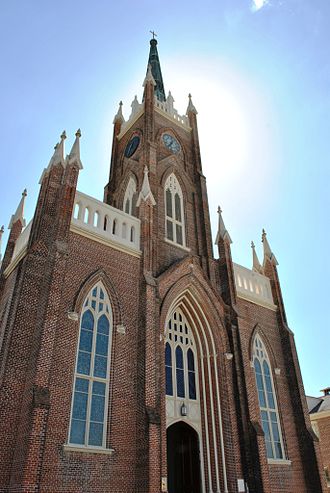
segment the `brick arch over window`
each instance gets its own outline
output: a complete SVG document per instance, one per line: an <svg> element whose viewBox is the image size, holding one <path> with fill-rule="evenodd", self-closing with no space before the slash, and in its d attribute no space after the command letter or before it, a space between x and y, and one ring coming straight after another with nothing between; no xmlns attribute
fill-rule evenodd
<svg viewBox="0 0 330 493"><path fill-rule="evenodd" d="M186 151L185 146L181 137L175 130L174 128L170 127L162 127L157 133L156 138L157 143L158 141L158 145L164 145L162 139L163 135L165 134L169 134L173 136L179 143L181 148L179 153L177 154L172 155L178 158L178 160L182 161L182 157L185 161L186 155Z"/></svg>
<svg viewBox="0 0 330 493"><path fill-rule="evenodd" d="M184 388L185 400L193 401L189 395L189 368L194 369L196 381L196 397L200 400L203 428L201 457L203 457L202 466L202 480L206 490L220 490L224 480L224 489L227 489L227 467L225 457L225 446L222 427L222 406L227 410L228 402L223 402L228 391L223 376L225 369L224 353L228 348L228 343L224 328L217 315L211 301L207 299L202 287L188 281L190 276L185 276L175 285L168 292L162 306L161 321L164 331L164 360L163 384L166 389L166 374L172 374L172 381L173 391L177 399L183 399L182 394ZM181 360L181 356L176 354L181 344L174 340L170 360L168 347L169 337L169 321L173 324L175 313L178 324L177 329L171 328L172 336L185 337L185 324L188 328L187 335L192 334L190 340L183 351L183 366ZM188 363L188 352L193 341L194 359L193 365ZM181 385L182 375L185 380L185 385ZM180 292L180 289L184 284L185 288ZM180 331L180 323L182 327L182 335ZM178 391L178 381L181 386ZM170 371L165 367L171 367Z"/></svg>
<svg viewBox="0 0 330 493"><path fill-rule="evenodd" d="M122 309L117 292L110 278L107 274L103 269L98 269L90 274L81 284L78 289L73 301L71 311L76 313L80 313L83 305L84 300L91 289L98 281L102 282L108 294L110 301L112 309L114 327L115 326L123 324Z"/></svg>
<svg viewBox="0 0 330 493"><path fill-rule="evenodd" d="M177 244L184 246L186 245L185 224L185 216L183 192L179 182L175 174L171 173L167 178L165 182L164 189L165 213L165 231L166 239Z"/></svg>
<svg viewBox="0 0 330 493"><path fill-rule="evenodd" d="M276 354L275 354L271 345L267 337L266 332L263 328L258 322L254 327L252 334L250 338L249 349L249 357L252 365L253 361L254 353L254 344L255 338L258 334L262 340L266 348L267 353L269 357L271 365L273 368L277 368L279 366L277 360Z"/></svg>

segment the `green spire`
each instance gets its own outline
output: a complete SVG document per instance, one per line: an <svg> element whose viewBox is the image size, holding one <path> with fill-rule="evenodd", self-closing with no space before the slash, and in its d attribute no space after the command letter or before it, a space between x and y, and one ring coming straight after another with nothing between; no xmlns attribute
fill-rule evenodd
<svg viewBox="0 0 330 493"><path fill-rule="evenodd" d="M166 100L165 93L162 76L160 64L157 47L157 39L150 39L150 51L149 55L148 66L150 63L151 67L152 74L156 83L155 90L155 94L158 100L165 102Z"/></svg>

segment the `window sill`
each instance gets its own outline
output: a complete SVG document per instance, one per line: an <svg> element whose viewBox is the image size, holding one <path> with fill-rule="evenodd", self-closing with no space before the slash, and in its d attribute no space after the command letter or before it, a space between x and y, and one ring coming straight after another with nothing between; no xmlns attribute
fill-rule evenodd
<svg viewBox="0 0 330 493"><path fill-rule="evenodd" d="M113 455L114 451L114 449L110 449L98 447L86 447L75 445L64 444L63 446L63 450L67 452L78 452L91 454L92 453L109 455Z"/></svg>
<svg viewBox="0 0 330 493"><path fill-rule="evenodd" d="M190 248L183 245L181 245L173 241L172 241L165 237L165 242L171 245L179 248L187 252L190 252L191 250Z"/></svg>
<svg viewBox="0 0 330 493"><path fill-rule="evenodd" d="M283 459L267 459L269 465L276 465L287 466L291 466L292 462L291 460Z"/></svg>

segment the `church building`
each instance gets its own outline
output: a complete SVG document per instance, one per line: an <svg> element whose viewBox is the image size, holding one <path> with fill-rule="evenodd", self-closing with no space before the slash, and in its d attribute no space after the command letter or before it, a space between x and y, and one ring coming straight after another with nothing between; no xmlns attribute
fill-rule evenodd
<svg viewBox="0 0 330 493"><path fill-rule="evenodd" d="M129 119L124 120L121 103L115 116L109 180L104 189L104 202L76 190L78 176L82 168L79 129L69 155L64 153L65 131L40 179L40 191L32 221L25 225L24 208L26 190L9 224L10 233L0 269L0 493L321 493L327 491L317 437L312 431L292 331L288 327L277 268L277 261L263 230L263 259L260 263L252 243L252 269L234 263L231 256L231 239L220 210L216 240L219 258L214 257L206 185L199 145L196 109L190 95L186 115L179 115L170 91L166 97L156 39L151 39L142 102L135 97Z"/></svg>

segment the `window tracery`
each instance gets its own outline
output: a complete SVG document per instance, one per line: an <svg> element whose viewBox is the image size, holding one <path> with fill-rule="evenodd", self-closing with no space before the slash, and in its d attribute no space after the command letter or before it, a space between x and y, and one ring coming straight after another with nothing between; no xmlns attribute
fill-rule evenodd
<svg viewBox="0 0 330 493"><path fill-rule="evenodd" d="M192 400L197 400L197 371L195 345L192 333L186 318L178 308L172 315L168 323L166 331L165 360L166 388L166 395L181 398L186 398Z"/></svg>
<svg viewBox="0 0 330 493"><path fill-rule="evenodd" d="M109 382L111 349L112 321L111 306L103 284L99 283L90 290L84 303L81 318L75 370L70 424L69 443L73 445L87 447L106 447L106 424L108 409Z"/></svg>
<svg viewBox="0 0 330 493"><path fill-rule="evenodd" d="M270 362L266 349L258 334L255 338L253 348L253 359L259 403L262 425L264 433L267 454L267 458L272 459L284 459L284 452L282 435L279 420L279 415L274 388Z"/></svg>
<svg viewBox="0 0 330 493"><path fill-rule="evenodd" d="M166 222L165 226L166 232L166 238L171 241L180 245L185 246L184 214L182 190L178 181L173 172L167 179L165 185L165 210Z"/></svg>

